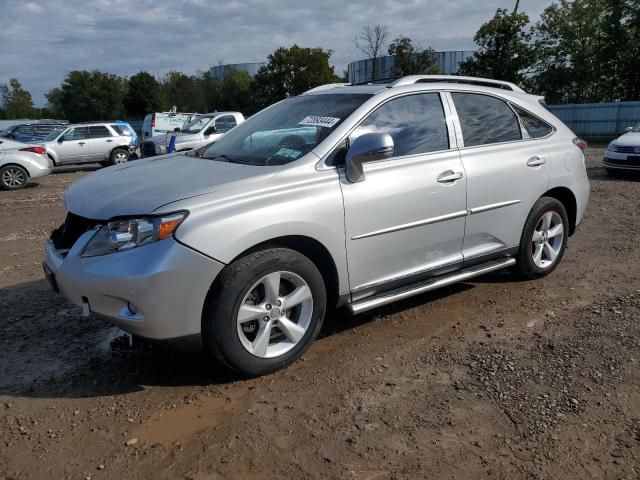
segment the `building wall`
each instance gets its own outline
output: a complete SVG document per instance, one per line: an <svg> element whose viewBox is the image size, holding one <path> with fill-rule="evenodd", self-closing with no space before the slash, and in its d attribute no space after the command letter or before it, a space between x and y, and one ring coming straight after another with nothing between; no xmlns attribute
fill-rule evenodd
<svg viewBox="0 0 640 480"><path fill-rule="evenodd" d="M436 63L440 70L444 74L453 74L457 73L461 62L473 55L474 51L445 51L441 52L436 52ZM374 80L373 76L374 64L373 59L365 59L350 63L348 66L348 81L351 83L361 83ZM376 59L376 80L393 77L395 75L394 70L395 60L395 56L385 56Z"/></svg>
<svg viewBox="0 0 640 480"><path fill-rule="evenodd" d="M253 63L248 63L230 64L220 65L214 66L210 68L210 73L213 77L217 79L222 80L227 70L234 69L239 71L243 71L254 77L257 73L261 66L265 65L265 62L255 62Z"/></svg>

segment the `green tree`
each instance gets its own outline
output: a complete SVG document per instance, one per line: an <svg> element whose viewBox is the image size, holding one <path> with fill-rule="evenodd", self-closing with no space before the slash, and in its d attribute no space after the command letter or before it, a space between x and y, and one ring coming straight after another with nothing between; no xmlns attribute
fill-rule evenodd
<svg viewBox="0 0 640 480"><path fill-rule="evenodd" d="M250 97L252 88L253 80L252 76L246 72L233 69L226 71L221 86L221 110L246 111L250 108Z"/></svg>
<svg viewBox="0 0 640 480"><path fill-rule="evenodd" d="M23 89L19 81L15 78L11 78L8 85L0 82L0 109L4 118L8 119L29 118L39 118L39 111L34 108L31 93Z"/></svg>
<svg viewBox="0 0 640 480"><path fill-rule="evenodd" d="M85 71L73 71L68 74L60 87L52 89L46 96L49 103L49 109L57 116L76 122L98 120L110 120L124 116L123 100L126 89L126 81L119 76L95 70L91 72Z"/></svg>
<svg viewBox="0 0 640 480"><path fill-rule="evenodd" d="M162 87L165 101L167 106L176 106L178 111L187 112L197 112L204 113L207 109L207 101L202 88L202 77L194 75L187 75L181 72L175 71L171 71L166 76L163 82Z"/></svg>
<svg viewBox="0 0 640 480"><path fill-rule="evenodd" d="M619 95L621 100L640 100L640 0L627 0L623 8L622 31L624 32L621 41L616 58L619 64Z"/></svg>
<svg viewBox="0 0 640 480"><path fill-rule="evenodd" d="M481 26L474 38L479 50L471 57L460 64L460 74L503 80L519 83L523 83L535 64L535 48L531 45L532 31L528 28L529 18L527 14L518 11L519 5L519 0L510 14L506 9L498 9L492 19Z"/></svg>
<svg viewBox="0 0 640 480"><path fill-rule="evenodd" d="M147 113L151 113L162 109L161 92L161 88L159 83L152 75L145 71L142 71L130 77L127 83L127 92L123 100L124 105L128 118L143 118Z"/></svg>
<svg viewBox="0 0 640 480"><path fill-rule="evenodd" d="M416 47L411 39L405 36L400 36L391 42L388 48L388 53L395 56L394 69L394 74L398 76L402 76L418 74L434 74L441 73L436 63L436 55L434 49L430 48L422 50Z"/></svg>
<svg viewBox="0 0 640 480"><path fill-rule="evenodd" d="M252 104L252 110L256 111L289 96L299 95L307 90L323 84L338 82L339 78L335 73L333 67L328 63L333 51L320 48L306 48L294 45L290 48L281 47L269 56L267 62L259 71L254 80Z"/></svg>

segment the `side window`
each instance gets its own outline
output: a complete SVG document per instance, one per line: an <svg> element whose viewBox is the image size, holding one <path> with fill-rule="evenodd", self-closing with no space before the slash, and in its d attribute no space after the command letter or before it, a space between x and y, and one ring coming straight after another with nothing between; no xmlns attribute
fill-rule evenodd
<svg viewBox="0 0 640 480"><path fill-rule="evenodd" d="M428 93L410 95L391 100L384 104L368 116L360 126L351 134L351 139L366 133L381 132L390 134L394 141L394 157L440 151L449 149L449 139L443 107L438 93Z"/></svg>
<svg viewBox="0 0 640 480"><path fill-rule="evenodd" d="M13 132L15 135L24 136L29 136L33 135L33 127L28 125L24 125L22 126L21 126Z"/></svg>
<svg viewBox="0 0 640 480"><path fill-rule="evenodd" d="M465 147L484 145L513 141L522 139L519 121L513 110L502 100L486 95L470 93L462 93L452 92L451 94L460 120Z"/></svg>
<svg viewBox="0 0 640 480"><path fill-rule="evenodd" d="M219 118L215 120L215 126L218 133L224 133L237 125L236 118L230 115L228 116L219 117Z"/></svg>
<svg viewBox="0 0 640 480"><path fill-rule="evenodd" d="M553 128L543 120L523 109L517 106L512 104L513 109L514 109L525 127L531 138L541 138L546 136L552 132Z"/></svg>
<svg viewBox="0 0 640 480"><path fill-rule="evenodd" d="M112 135L108 128L104 126L93 126L89 127L90 138L102 138L111 137Z"/></svg>
<svg viewBox="0 0 640 480"><path fill-rule="evenodd" d="M89 134L88 133L88 127L75 127L69 129L64 135L64 140L67 141L80 140L87 139Z"/></svg>

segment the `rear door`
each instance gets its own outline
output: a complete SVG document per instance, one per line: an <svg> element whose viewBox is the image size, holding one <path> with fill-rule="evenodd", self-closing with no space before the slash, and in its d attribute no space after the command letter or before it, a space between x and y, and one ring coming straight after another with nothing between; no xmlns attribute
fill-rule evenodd
<svg viewBox="0 0 640 480"><path fill-rule="evenodd" d="M58 157L58 163L81 163L91 161L88 142L89 136L89 131L88 127L71 127L59 138L54 147Z"/></svg>
<svg viewBox="0 0 640 480"><path fill-rule="evenodd" d="M109 159L109 155L112 149L115 147L113 135L107 127L103 125L97 126L89 126L89 137L88 142L91 161L105 161Z"/></svg>
<svg viewBox="0 0 640 480"><path fill-rule="evenodd" d="M461 135L459 139L461 158L467 177L467 200L469 215L467 219L463 250L465 263L475 263L508 253L518 247L526 218L534 203L548 188L550 167L548 156L540 142L530 137L512 108L504 99L490 94L471 92L451 92L449 97L456 111Z"/></svg>

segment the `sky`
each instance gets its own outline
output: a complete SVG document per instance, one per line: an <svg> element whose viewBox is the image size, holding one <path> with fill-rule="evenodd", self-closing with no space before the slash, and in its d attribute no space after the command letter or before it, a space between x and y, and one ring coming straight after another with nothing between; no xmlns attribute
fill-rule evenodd
<svg viewBox="0 0 640 480"><path fill-rule="evenodd" d="M437 50L468 50L474 48L473 37L479 26L492 17L497 8L513 8L514 0L263 0L33 0L0 0L0 82L6 83L14 76L30 91L37 106L47 104L44 94L61 83L68 72L75 69L98 70L126 76L145 70L159 77L172 70L194 73L221 63L261 62L278 47L296 44L306 47L320 47L333 50L331 61L340 75L349 62L362 58L352 41L364 25L380 23L388 26L393 38L402 34L411 37L420 48L430 46ZM527 12L534 22L551 0L520 0L520 10Z"/></svg>

